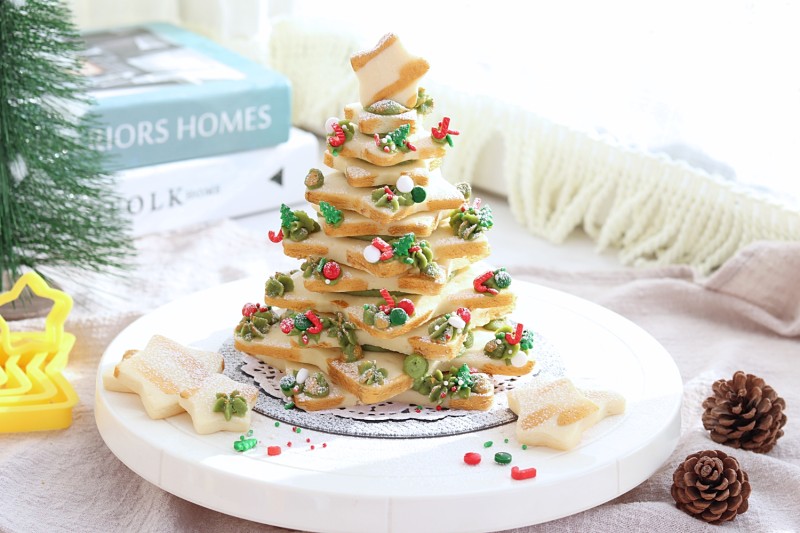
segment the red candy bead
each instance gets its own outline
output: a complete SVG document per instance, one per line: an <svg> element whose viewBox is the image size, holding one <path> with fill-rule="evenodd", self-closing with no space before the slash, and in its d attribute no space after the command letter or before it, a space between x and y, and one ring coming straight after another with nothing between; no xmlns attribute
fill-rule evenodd
<svg viewBox="0 0 800 533"><path fill-rule="evenodd" d="M341 267L337 262L333 261L327 261L323 267L322 273L325 278L329 280L334 280L338 278L341 274Z"/></svg>
<svg viewBox="0 0 800 533"><path fill-rule="evenodd" d="M281 451L281 450L280 446L268 446L267 449L267 454L270 456L275 456L280 455Z"/></svg>
<svg viewBox="0 0 800 533"><path fill-rule="evenodd" d="M469 309L464 307L461 307L456 310L456 314L466 323L468 324L470 322L471 318L471 313Z"/></svg>
<svg viewBox="0 0 800 533"><path fill-rule="evenodd" d="M246 303L242 309L242 316L249 317L259 311L259 305L252 303Z"/></svg>
<svg viewBox="0 0 800 533"><path fill-rule="evenodd" d="M482 458L480 454L475 452L469 452L465 454L463 459L466 464L473 466L478 465L481 461Z"/></svg>
<svg viewBox="0 0 800 533"><path fill-rule="evenodd" d="M521 469L515 465L511 470L511 475L512 479L517 480L522 480L535 478L537 474L536 468Z"/></svg>
<svg viewBox="0 0 800 533"><path fill-rule="evenodd" d="M280 327L281 331L285 334L289 334L294 328L294 320L291 318L284 318L280 323Z"/></svg>
<svg viewBox="0 0 800 533"><path fill-rule="evenodd" d="M410 299L405 298L396 303L396 307L403 309L407 314L408 316L412 316L415 311L415 307L413 303Z"/></svg>

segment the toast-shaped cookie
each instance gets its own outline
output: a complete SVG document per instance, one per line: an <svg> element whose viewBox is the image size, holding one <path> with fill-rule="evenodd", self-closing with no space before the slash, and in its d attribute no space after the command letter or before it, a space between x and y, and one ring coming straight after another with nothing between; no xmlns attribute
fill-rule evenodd
<svg viewBox="0 0 800 533"><path fill-rule="evenodd" d="M154 335L145 348L122 360L116 367L115 376L123 386L139 395L147 413L153 419L165 418L184 412L179 403L180 392L198 388L209 375L223 371L224 358L219 353L189 348L160 335Z"/></svg>
<svg viewBox="0 0 800 533"><path fill-rule="evenodd" d="M493 375L520 376L526 375L532 372L536 361L524 351L520 351L523 355L512 360L488 356L484 349L487 344L495 339L495 332L480 328L472 328L473 339L472 346L461 355L452 360L452 364L466 364L480 372Z"/></svg>
<svg viewBox="0 0 800 533"><path fill-rule="evenodd" d="M355 103L347 104L344 108L344 116L346 120L356 123L360 132L370 135L389 133L405 125L409 125L409 134L424 130L423 121L424 116L418 113L416 109L401 108L397 103L385 100L372 105L369 110L365 110L361 103ZM392 111L399 111L393 114L379 114L382 109L386 110L392 106Z"/></svg>
<svg viewBox="0 0 800 533"><path fill-rule="evenodd" d="M323 162L327 166L343 173L348 184L352 187L361 188L382 186L386 185L395 186L399 177L403 175L409 176L417 186L427 187L430 177L430 172L440 167L442 162L440 158L434 159L414 160L387 167L378 166L358 159L341 156L333 156L330 151L326 150L323 155Z"/></svg>
<svg viewBox="0 0 800 533"><path fill-rule="evenodd" d="M403 401L413 405L434 406L434 405L452 409L467 410L478 410L485 411L490 409L494 403L494 388L491 376L478 372L472 372L462 366L462 371L468 372L471 383L469 392L465 394L464 386L455 385L451 378L455 374L458 379L458 368L451 365L447 371L443 371L443 377L449 381L444 389L429 386L431 382L437 383L436 379L431 377L435 372L419 381L423 382L427 380L427 384L415 383L415 387L396 396L392 401ZM456 390L452 390L454 385Z"/></svg>
<svg viewBox="0 0 800 533"><path fill-rule="evenodd" d="M403 358L397 355L378 352L368 352L363 359L353 362L347 362L341 358L328 361L328 373L333 382L357 397L362 404L371 404L383 402L406 390L410 389L413 383L413 379L403 372L402 364Z"/></svg>
<svg viewBox="0 0 800 533"><path fill-rule="evenodd" d="M264 300L267 305L303 312L312 309L324 313L342 312L359 328L378 338L392 338L403 334L427 322L435 316L454 311L460 308L467 308L471 310L482 308L492 308L498 311L494 314L506 315L513 309L516 297L510 290L499 290L496 295L488 292L479 292L475 289L474 280L483 272L488 270L486 265L478 263L462 271L451 280L441 294L433 296L423 295L389 296L392 301L390 305L381 294L370 296L360 296L343 293L317 293L309 291L302 282L303 272L298 271L291 275L294 288L290 291L285 291L279 296L273 296L267 291ZM385 319L381 322L375 314L377 305L392 307L396 305L406 308L396 311L384 310ZM393 313L400 316L396 319L389 322L389 316ZM398 304L402 299L406 304Z"/></svg>
<svg viewBox="0 0 800 533"><path fill-rule="evenodd" d="M318 411L338 408L347 405L353 405L358 401L355 397L339 387L318 367L295 362L286 362L284 370L287 375L298 376L303 370L307 377L297 392L292 395L292 401L298 407L306 411ZM317 379L321 374L324 388L320 388Z"/></svg>
<svg viewBox="0 0 800 533"><path fill-rule="evenodd" d="M396 255L386 260L382 260L372 263L365 256L366 248L372 244L368 241L356 238L337 238L328 236L321 232L311 233L305 240L299 242L283 239L282 243L285 256L301 259L312 257L325 257L336 262L356 268L381 278L400 276L415 269L414 265L403 262ZM491 251L485 233L471 240L464 240L454 235L450 226L443 226L434 231L429 238L425 239L433 253L433 260L447 272L453 272L487 257ZM385 241L391 245L398 241L392 239Z"/></svg>
<svg viewBox="0 0 800 533"><path fill-rule="evenodd" d="M354 292L371 290L375 288L377 280L367 272L340 264L341 276L333 283L316 270L312 269L307 276L303 273L303 286L311 292L324 293ZM439 276L433 277L409 271L397 277L391 278L380 278L380 285L388 291L413 294L432 295L440 294L446 286L449 276L443 275L448 270L444 268ZM318 264L320 258L308 258L312 262Z"/></svg>
<svg viewBox="0 0 800 533"><path fill-rule="evenodd" d="M445 157L446 153L447 143L435 141L429 133L423 132L408 136L408 140L416 149L405 151L400 150L385 152L376 142L375 137L357 132L339 148L338 156L361 159L377 166L393 166L403 162L439 158Z"/></svg>
<svg viewBox="0 0 800 533"><path fill-rule="evenodd" d="M250 428L252 410L255 405L258 395L258 389L252 385L238 382L222 374L212 374L194 388L183 390L179 397L179 405L190 415L194 429L199 434L208 434L220 431L245 432ZM246 409L240 409L240 405L245 405Z"/></svg>
<svg viewBox="0 0 800 533"><path fill-rule="evenodd" d="M454 185L435 175L424 189L424 200L419 202L409 199L410 205L400 205L393 208L391 204L381 205L380 199L388 196L385 189L351 188L342 172L333 172L325 176L323 184L316 188L306 190L305 199L316 205L323 201L327 202L339 209L345 211L345 219L348 211L356 212L380 224L388 225L392 222L399 221L418 213L457 209L465 203L464 195ZM431 174L439 174L439 169L431 172ZM396 190L392 190L394 195L401 195Z"/></svg>
<svg viewBox="0 0 800 533"><path fill-rule="evenodd" d="M508 405L519 416L516 427L516 437L522 443L529 445L541 445L561 450L570 450L579 444L584 431L605 417L623 412L625 407L625 400L621 395L610 392L593 392L585 394L578 390L568 377L549 382L534 382L508 392Z"/></svg>
<svg viewBox="0 0 800 533"><path fill-rule="evenodd" d="M441 221L449 218L449 210L421 212L387 224L380 223L353 211L342 211L342 219L335 225L329 224L322 215L318 213L318 221L326 235L334 237L367 236L372 235L385 235L393 237L398 237L406 234L412 233L421 238L428 237L439 226Z"/></svg>

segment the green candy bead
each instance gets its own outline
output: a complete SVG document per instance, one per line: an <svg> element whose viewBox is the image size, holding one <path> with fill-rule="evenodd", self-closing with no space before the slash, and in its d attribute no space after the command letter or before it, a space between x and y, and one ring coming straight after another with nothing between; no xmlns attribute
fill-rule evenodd
<svg viewBox="0 0 800 533"><path fill-rule="evenodd" d="M422 356L418 354L412 354L405 357L403 365L403 369L406 374L415 379L422 378L428 370L428 361Z"/></svg>
<svg viewBox="0 0 800 533"><path fill-rule="evenodd" d="M427 194L424 188L419 186L417 186L412 189L411 194L412 198L415 203L420 203L426 200Z"/></svg>
<svg viewBox="0 0 800 533"><path fill-rule="evenodd" d="M505 465L511 463L512 457L510 453L504 452L497 452L494 457L495 462L499 464Z"/></svg>
<svg viewBox="0 0 800 533"><path fill-rule="evenodd" d="M391 310L389 317L391 325L396 326L405 324L409 318L407 312L401 308L397 307Z"/></svg>
<svg viewBox="0 0 800 533"><path fill-rule="evenodd" d="M294 317L294 325L298 330L302 331L306 330L313 325L310 320L304 315L299 314Z"/></svg>

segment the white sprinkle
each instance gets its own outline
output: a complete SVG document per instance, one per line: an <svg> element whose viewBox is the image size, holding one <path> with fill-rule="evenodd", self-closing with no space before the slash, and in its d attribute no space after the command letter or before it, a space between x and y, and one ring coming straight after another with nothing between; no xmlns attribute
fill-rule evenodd
<svg viewBox="0 0 800 533"><path fill-rule="evenodd" d="M326 279L325 278L325 283L326 285L330 285L331 281L332 280Z"/></svg>
<svg viewBox="0 0 800 533"><path fill-rule="evenodd" d="M298 384L303 384L308 377L309 371L305 368L301 368L298 372L295 379Z"/></svg>
<svg viewBox="0 0 800 533"><path fill-rule="evenodd" d="M452 315L448 320L448 323L457 329L463 329L466 325L465 321L460 317L456 315Z"/></svg>
<svg viewBox="0 0 800 533"><path fill-rule="evenodd" d="M369 263L376 263L380 260L381 252L378 248L370 244L364 248L363 255L365 260Z"/></svg>
<svg viewBox="0 0 800 533"><path fill-rule="evenodd" d="M397 179L396 186L399 192L406 193L410 192L414 189L415 184L413 180L409 175L403 174Z"/></svg>

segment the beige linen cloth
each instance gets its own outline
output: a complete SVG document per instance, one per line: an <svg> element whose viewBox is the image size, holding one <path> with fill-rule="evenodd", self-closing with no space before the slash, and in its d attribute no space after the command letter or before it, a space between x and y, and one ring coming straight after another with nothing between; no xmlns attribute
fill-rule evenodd
<svg viewBox="0 0 800 533"><path fill-rule="evenodd" d="M508 265L515 278L550 286L597 302L631 319L660 341L676 360L685 386L681 440L672 456L651 478L629 492L599 507L554 522L513 530L518 532L615 531L673 532L678 531L800 531L800 259L800 244L756 243L737 254L707 280L698 280L688 267L572 273ZM140 239L140 267L125 280L88 288L65 281L64 286L77 300L67 328L79 337L66 373L81 398L69 430L21 434L0 434L0 531L18 533L64 531L207 531L230 532L287 530L245 521L194 505L159 489L131 472L109 451L96 430L93 409L96 368L105 346L128 323L156 306L193 291L252 275L265 275L296 264L264 244L264 236L255 235L228 221L190 231ZM762 455L715 445L701 426L701 404L717 378L729 378L739 369L761 376L786 399L788 421L784 435L770 454ZM721 529L691 518L675 508L669 490L676 465L692 452L716 447L735 456L749 475L752 488L749 511ZM40 327L36 320L14 324L20 330Z"/></svg>

